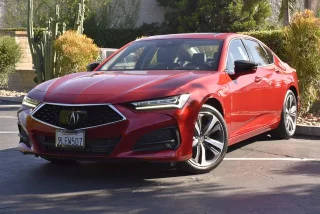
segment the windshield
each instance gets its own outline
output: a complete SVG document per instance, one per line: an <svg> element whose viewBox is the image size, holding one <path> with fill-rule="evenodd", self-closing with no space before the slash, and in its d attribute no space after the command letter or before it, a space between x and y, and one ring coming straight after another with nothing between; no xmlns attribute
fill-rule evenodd
<svg viewBox="0 0 320 214"><path fill-rule="evenodd" d="M106 71L141 70L217 70L219 62L221 50L223 42L222 40L196 39L166 39L162 40L148 40L136 41L126 48L103 65L100 70Z"/></svg>

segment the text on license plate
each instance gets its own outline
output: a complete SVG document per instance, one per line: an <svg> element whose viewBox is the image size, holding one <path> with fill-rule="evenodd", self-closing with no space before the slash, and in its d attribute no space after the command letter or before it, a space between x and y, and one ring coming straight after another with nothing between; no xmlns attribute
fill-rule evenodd
<svg viewBox="0 0 320 214"><path fill-rule="evenodd" d="M84 148L85 146L85 135L84 131L76 131L78 132L67 131L57 130L56 133L56 141L55 143L56 147L69 148Z"/></svg>

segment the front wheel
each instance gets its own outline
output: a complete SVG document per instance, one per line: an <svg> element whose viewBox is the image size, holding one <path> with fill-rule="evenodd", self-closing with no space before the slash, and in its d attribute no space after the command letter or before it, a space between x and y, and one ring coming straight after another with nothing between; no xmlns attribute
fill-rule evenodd
<svg viewBox="0 0 320 214"><path fill-rule="evenodd" d="M283 105L283 108L281 116L281 120L279 125L277 129L276 129L272 132L271 133L272 136L279 139L288 139L292 137L295 133L296 129L297 115L297 99L295 95L292 90L288 90L285 97Z"/></svg>
<svg viewBox="0 0 320 214"><path fill-rule="evenodd" d="M192 158L182 164L183 169L189 172L194 173L202 173L207 172L213 169L219 165L223 159L226 153L228 144L228 137L226 125L223 117L220 112L216 109L209 105L203 105L199 113L195 126L192 148L193 152L192 154Z"/></svg>

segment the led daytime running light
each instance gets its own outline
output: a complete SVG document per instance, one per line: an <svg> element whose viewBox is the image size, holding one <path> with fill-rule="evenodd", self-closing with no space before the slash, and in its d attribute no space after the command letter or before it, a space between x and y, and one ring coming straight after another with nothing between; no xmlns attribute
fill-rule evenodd
<svg viewBox="0 0 320 214"><path fill-rule="evenodd" d="M133 102L132 105L138 110L156 109L167 108L176 108L181 109L185 104L188 100L190 96L189 94L182 94L184 95L175 96L161 99L149 100L145 101Z"/></svg>
<svg viewBox="0 0 320 214"><path fill-rule="evenodd" d="M28 98L30 97L25 96L23 100L22 105L32 108L34 108L40 104L40 102L34 99Z"/></svg>

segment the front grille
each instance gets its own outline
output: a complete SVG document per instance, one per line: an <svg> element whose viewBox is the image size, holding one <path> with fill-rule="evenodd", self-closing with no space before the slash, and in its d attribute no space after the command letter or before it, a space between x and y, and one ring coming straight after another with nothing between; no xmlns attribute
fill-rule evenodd
<svg viewBox="0 0 320 214"><path fill-rule="evenodd" d="M48 104L44 104L38 109L33 113L33 117L38 121L54 127L67 129L72 130L77 129L81 129L99 126L117 122L126 119L115 110L109 105L68 105Z"/></svg>
<svg viewBox="0 0 320 214"><path fill-rule="evenodd" d="M36 135L35 137L41 148L43 152L51 152L72 154L97 154L110 155L120 141L120 137L116 138L108 139L110 138L99 138L93 139L86 137L85 143L86 142L85 148L81 149L67 148L57 148L55 145L55 137L53 136Z"/></svg>
<svg viewBox="0 0 320 214"><path fill-rule="evenodd" d="M141 137L134 146L133 150L137 152L150 151L155 151L172 150L176 150L180 144L180 140L179 133L178 129L174 127L169 127L171 128L166 128L157 130L147 134Z"/></svg>

